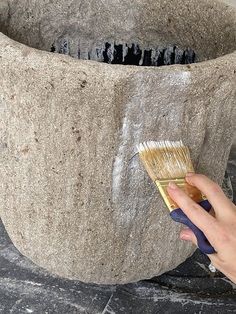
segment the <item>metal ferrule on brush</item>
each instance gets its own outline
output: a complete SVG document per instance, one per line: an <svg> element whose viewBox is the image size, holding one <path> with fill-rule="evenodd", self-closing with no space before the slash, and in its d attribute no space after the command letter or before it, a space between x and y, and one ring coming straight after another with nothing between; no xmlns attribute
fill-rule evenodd
<svg viewBox="0 0 236 314"><path fill-rule="evenodd" d="M185 178L177 178L175 179L166 179L156 180L155 183L159 190L162 197L170 212L180 207L170 198L170 197L167 191L167 188L170 182L174 183L180 188L192 199L196 202L199 203L204 200L205 200L205 198L199 190L195 187L190 185L186 182Z"/></svg>

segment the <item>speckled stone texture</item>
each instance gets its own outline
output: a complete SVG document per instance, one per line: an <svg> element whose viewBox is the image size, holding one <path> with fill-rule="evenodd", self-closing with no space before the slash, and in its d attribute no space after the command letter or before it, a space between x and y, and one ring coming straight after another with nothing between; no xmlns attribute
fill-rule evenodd
<svg viewBox="0 0 236 314"><path fill-rule="evenodd" d="M141 141L152 139L183 140L190 148L196 170L205 173L218 182L222 181L235 129L236 58L236 16L234 9L214 1L131 1L88 1L21 1L3 1L0 5L0 29L5 35L0 33L0 199L0 214L9 235L18 249L37 264L58 275L83 281L110 284L131 282L152 277L174 268L192 254L194 247L178 240L181 226L172 222L161 199L136 156L136 145ZM86 43L113 40L130 43L136 41L145 46L154 44L165 45L175 44L184 49L190 47L197 52L199 60L208 60L192 65L178 65L160 68L113 65L76 59L35 49L49 50L56 39L67 35L75 41L82 36Z"/></svg>

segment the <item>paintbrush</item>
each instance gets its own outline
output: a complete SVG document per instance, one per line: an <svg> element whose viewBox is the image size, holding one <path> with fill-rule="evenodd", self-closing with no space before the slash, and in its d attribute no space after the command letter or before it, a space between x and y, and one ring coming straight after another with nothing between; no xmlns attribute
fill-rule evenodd
<svg viewBox="0 0 236 314"><path fill-rule="evenodd" d="M190 197L209 213L211 205L201 192L195 187L190 185L186 182L185 177L188 172L194 172L194 168L191 160L189 148L184 145L182 141L173 142L169 141L159 141L161 142L148 141L138 145L138 150L140 158L142 161L147 172L158 188L162 197L166 204L170 212L170 216L174 221L182 223L189 227L194 233L197 239L199 249L206 254L212 254L216 252L211 245L202 231L195 225L191 221L170 197L167 191L167 188L170 182L174 182L179 187Z"/></svg>

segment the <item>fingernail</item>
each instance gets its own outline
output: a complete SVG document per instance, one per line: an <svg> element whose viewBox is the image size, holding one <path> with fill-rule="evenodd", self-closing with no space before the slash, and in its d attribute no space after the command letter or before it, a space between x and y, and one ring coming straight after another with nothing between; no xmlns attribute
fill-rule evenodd
<svg viewBox="0 0 236 314"><path fill-rule="evenodd" d="M176 190L177 189L177 185L175 183L171 182L169 182L168 187L173 190Z"/></svg>
<svg viewBox="0 0 236 314"><path fill-rule="evenodd" d="M190 236L185 234L181 234L180 237L181 240L188 241L190 240Z"/></svg>
<svg viewBox="0 0 236 314"><path fill-rule="evenodd" d="M191 177L196 173L190 172L186 174L186 177Z"/></svg>

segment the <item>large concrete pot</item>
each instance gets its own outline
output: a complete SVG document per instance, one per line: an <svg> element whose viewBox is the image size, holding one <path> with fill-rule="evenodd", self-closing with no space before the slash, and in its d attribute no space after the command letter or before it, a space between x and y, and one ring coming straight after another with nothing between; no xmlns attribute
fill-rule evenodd
<svg viewBox="0 0 236 314"><path fill-rule="evenodd" d="M174 268L192 254L194 247L179 240L180 225L172 222L162 201L135 154L137 143L150 139L182 140L189 146L197 171L205 173L221 184L235 128L236 38L236 15L234 9L210 0L156 1L145 0L81 1L14 1L0 0L0 31L0 52L0 215L13 242L19 250L37 264L56 274L88 282L113 284L130 282L154 276ZM139 43L141 47L177 45L182 50L190 48L195 51L199 63L158 67L142 67L106 64L93 61L77 60L70 57L44 51L54 48L65 38L69 43L64 52L75 56L80 42L82 51L112 40L118 43ZM82 57L86 58L88 52L83 52Z"/></svg>

